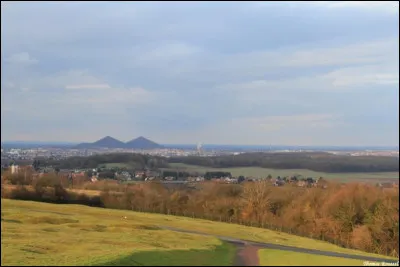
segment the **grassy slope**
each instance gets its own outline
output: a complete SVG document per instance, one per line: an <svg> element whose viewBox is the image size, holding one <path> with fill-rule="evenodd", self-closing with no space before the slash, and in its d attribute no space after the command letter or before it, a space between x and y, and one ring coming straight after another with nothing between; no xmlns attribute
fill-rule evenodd
<svg viewBox="0 0 400 267"><path fill-rule="evenodd" d="M224 243L215 238L174 232L151 227L133 213L127 212L122 213L114 210L97 209L72 205L58 205L2 199L1 246L1 265L93 265L124 266L181 265L190 265L194 263L205 266L215 265L232 266L234 255L236 250L232 245ZM122 218L121 213L131 217L126 220Z"/></svg>
<svg viewBox="0 0 400 267"><path fill-rule="evenodd" d="M137 263L143 266L144 262L146 266L198 266L211 266L215 265L224 266L233 266L233 254L237 249L230 244L224 243L217 246L212 250L208 249L174 250L169 250L145 251L137 253L133 253L125 257L117 258L119 259L106 262L103 262L101 266L135 266Z"/></svg>
<svg viewBox="0 0 400 267"><path fill-rule="evenodd" d="M120 260L122 256L127 257L134 251L158 250L209 249L221 245L220 250L233 253L228 246L213 238L207 238L196 235L177 233L165 230L150 230L142 229L146 226L157 225L167 226L242 239L280 244L314 249L362 255L376 255L359 251L342 248L326 242L291 235L264 229L183 217L96 208L76 205L58 205L35 202L2 199L2 217L8 221L2 221L2 264L4 252L7 256L5 263L18 259L8 255L20 255L21 249L33 250L29 246L39 246L39 253L29 252L28 257L34 257L35 261L53 261L42 252L56 250L59 256L54 262L59 262L62 257L69 257L68 261L77 263L85 259L88 255L85 249L90 249L92 259L88 259L88 263L98 264L107 261ZM72 249L70 245L79 242L81 240L89 241ZM218 256L222 261L215 265L226 263L225 259ZM207 257L211 258L220 253L204 257L205 262ZM53 220L57 220L52 224L44 224ZM78 220L78 222L67 222L66 220ZM45 240L46 242L37 242L31 240ZM107 244L107 248L103 248L103 244ZM17 220L22 223L9 221ZM121 219L124 215L128 219ZM63 249L67 249L64 253Z"/></svg>
<svg viewBox="0 0 400 267"><path fill-rule="evenodd" d="M331 173L317 172L309 170L303 169L294 169L290 170L280 169L272 169L257 167L245 167L223 168L211 168L200 166L191 165L179 163L171 163L169 170L174 170L178 169L182 171L187 170L198 172L215 171L224 171L231 172L233 176L237 176L242 175L258 177L266 177L270 174L274 177L281 176L281 177L294 175L295 174L299 174L305 177L312 177L317 178L321 176L328 179L337 179L341 180L354 179L378 179L399 178L399 172L390 172L368 173Z"/></svg>
<svg viewBox="0 0 400 267"><path fill-rule="evenodd" d="M348 259L316 255L285 251L269 249L263 249L259 251L260 266L363 266L365 262L360 260Z"/></svg>

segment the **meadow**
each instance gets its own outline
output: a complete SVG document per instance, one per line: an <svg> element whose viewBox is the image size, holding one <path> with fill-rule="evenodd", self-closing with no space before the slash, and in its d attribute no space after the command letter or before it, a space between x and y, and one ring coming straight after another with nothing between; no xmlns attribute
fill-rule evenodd
<svg viewBox="0 0 400 267"><path fill-rule="evenodd" d="M191 171L194 172L204 173L208 171L215 171L230 172L233 176L237 177L241 175L252 177L257 177L264 178L270 175L273 177L281 176L281 177L297 175L301 175L306 178L309 177L317 178L322 177L326 179L334 179L337 181L354 181L370 179L370 180L391 179L399 179L399 172L388 172L366 173L329 173L319 172L303 169L273 169L257 167L245 167L223 168L214 168L199 166L191 165L180 163L169 163L170 167L165 169L168 170Z"/></svg>
<svg viewBox="0 0 400 267"><path fill-rule="evenodd" d="M180 233L164 230L152 224L145 215L128 212L91 208L74 205L60 205L18 201L2 199L1 240L1 265L33 265L42 266L49 265L118 266L136 266L189 265L193 264L207 266L216 264L222 266L232 266L235 252L235 247L212 237ZM161 223L160 219L154 223Z"/></svg>
<svg viewBox="0 0 400 267"><path fill-rule="evenodd" d="M236 250L234 246L212 237L186 233L181 233L163 229L162 226L173 227L210 234L263 242L267 242L350 254L376 256L377 255L360 251L347 249L325 242L264 229L204 220L166 215L88 207L79 205L51 204L37 202L2 199L1 204L2 211L1 218L1 265L72 265L95 266L105 265L110 266L156 266L165 265L232 266ZM280 252L273 252L273 261L269 250L260 250L261 265L267 265L274 264L283 265L287 264L287 258L281 257ZM354 265L354 260L334 258L339 265ZM300 253L299 258L323 256L306 256Z"/></svg>
<svg viewBox="0 0 400 267"><path fill-rule="evenodd" d="M110 169L111 168L122 168L133 169L136 165L133 163L126 163L120 162L122 163L106 163L100 164L99 163L98 168L106 168Z"/></svg>
<svg viewBox="0 0 400 267"><path fill-rule="evenodd" d="M346 259L335 257L324 256L318 255L314 255L302 253L277 250L273 249L262 249L257 253L259 254L260 266L364 266L364 261L360 260L350 259Z"/></svg>
<svg viewBox="0 0 400 267"><path fill-rule="evenodd" d="M239 238L253 240L257 235L238 236L246 232L245 227L241 232L237 232L241 225L260 227L254 232L261 231L262 236L278 244L288 244L292 246L304 247L310 244L327 244L334 245L325 250L337 249L339 245L344 248L398 257L398 188L382 188L366 183L354 183L340 184L327 181L328 187L304 188L293 186L275 187L269 182L234 184L222 184L214 182L199 183L196 187L168 187L157 182L130 184L120 184L115 181L101 181L93 183L81 179L69 185L65 177L53 174L36 179L30 179L13 175L3 175L2 198L41 201L55 203L81 204L98 207L134 211L157 213L161 216L170 215L184 216L188 219L195 218L230 223L221 229L208 221L204 221L200 227L214 233L229 236L233 233ZM308 238L319 240L323 243L305 242ZM196 223L191 220L189 229L195 230ZM232 233L224 231L232 227ZM177 228L186 223L180 222Z"/></svg>

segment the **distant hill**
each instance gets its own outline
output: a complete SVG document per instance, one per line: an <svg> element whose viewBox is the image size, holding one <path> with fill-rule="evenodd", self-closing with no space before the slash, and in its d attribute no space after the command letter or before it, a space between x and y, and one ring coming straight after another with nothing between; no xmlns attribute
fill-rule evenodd
<svg viewBox="0 0 400 267"><path fill-rule="evenodd" d="M163 148L163 146L156 143L141 136L126 143L126 148L137 149L152 149Z"/></svg>
<svg viewBox="0 0 400 267"><path fill-rule="evenodd" d="M83 143L79 144L74 148L83 148L81 149L88 148L125 148L125 143L114 138L109 136L107 136L93 143Z"/></svg>
<svg viewBox="0 0 400 267"><path fill-rule="evenodd" d="M109 136L107 136L93 143L82 143L75 146L73 147L77 149L100 148L117 148L140 149L152 149L163 148L163 146L156 143L143 137L139 137L130 141L126 143L125 143L114 138Z"/></svg>

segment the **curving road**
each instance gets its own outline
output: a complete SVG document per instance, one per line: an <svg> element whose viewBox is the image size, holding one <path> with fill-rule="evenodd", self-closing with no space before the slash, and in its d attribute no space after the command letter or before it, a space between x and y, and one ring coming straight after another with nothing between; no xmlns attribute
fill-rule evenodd
<svg viewBox="0 0 400 267"><path fill-rule="evenodd" d="M357 255L335 252L317 250L290 246L268 243L257 242L253 241L236 239L217 235L213 235L199 232L186 230L172 227L158 226L163 229L178 232L184 233L195 234L214 237L219 239L233 244L237 246L239 250L236 260L235 266L251 266L258 265L258 258L254 260L254 257L258 254L253 252L257 252L258 249L273 249L296 252L318 255L360 260L368 261L393 263L397 263L398 261L381 258L377 257L369 256ZM253 259L249 259L248 254L253 254Z"/></svg>

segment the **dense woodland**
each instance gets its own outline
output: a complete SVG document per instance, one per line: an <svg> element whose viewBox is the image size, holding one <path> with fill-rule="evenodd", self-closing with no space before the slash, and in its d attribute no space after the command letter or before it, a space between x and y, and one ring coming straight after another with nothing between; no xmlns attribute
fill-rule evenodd
<svg viewBox="0 0 400 267"><path fill-rule="evenodd" d="M301 188L293 186L281 187L273 187L267 182L248 182L238 185L207 182L198 184L195 188L183 187L168 187L159 183L118 184L114 181L103 181L92 184L82 177L74 182L53 174L34 179L29 175L15 175L5 174L2 178L2 184L11 183L21 185L13 189L2 185L2 197L64 203L76 203L109 208L162 213L224 221L262 227L328 241L346 247L387 255L398 256L399 240L399 188L384 189L366 184L329 184L329 188ZM101 190L100 196L79 195L69 189L80 189Z"/></svg>
<svg viewBox="0 0 400 267"><path fill-rule="evenodd" d="M62 160L46 159L38 159L42 166L50 166L57 167L61 169L71 169L76 168L80 169L95 168L102 164L109 163L126 163L130 165L133 169L141 169L148 168L152 169L157 168L168 167L168 163L166 158L161 157L138 154L128 153L111 153L109 154L105 154L95 155L87 157L70 157Z"/></svg>
<svg viewBox="0 0 400 267"><path fill-rule="evenodd" d="M341 156L325 153L248 153L236 155L232 155L209 157L189 156L191 157L174 157L168 158L137 154L113 153L115 154L108 154L96 155L88 157L71 157L66 159L60 160L43 159L39 160L41 165L51 165L60 169L83 168L97 168L100 164L109 163L127 163L133 169L142 169L147 168L152 169L167 168L169 163L183 163L208 167L212 168L245 167L255 166L259 167L281 169L307 169L311 170L331 173L350 172L386 172L399 171L399 159L395 157L371 156L362 156L356 157L339 155Z"/></svg>
<svg viewBox="0 0 400 267"><path fill-rule="evenodd" d="M243 153L245 154L210 157L182 157L170 158L169 162L190 164L217 168L238 167L248 167L253 166L278 169L306 169L316 171L332 173L349 172L380 172L399 171L399 159L395 157L371 156L361 156L355 157L353 156L335 155L327 153Z"/></svg>

